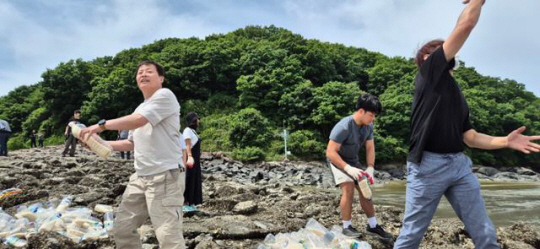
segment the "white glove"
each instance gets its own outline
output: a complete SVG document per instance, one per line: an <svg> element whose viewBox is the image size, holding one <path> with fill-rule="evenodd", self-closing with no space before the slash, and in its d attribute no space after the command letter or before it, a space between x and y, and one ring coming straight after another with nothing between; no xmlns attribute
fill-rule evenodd
<svg viewBox="0 0 540 249"><path fill-rule="evenodd" d="M369 165L365 171L368 175L369 174L368 178L372 178L372 183L370 184L374 184L375 179L374 176L374 167L370 166Z"/></svg>
<svg viewBox="0 0 540 249"><path fill-rule="evenodd" d="M364 171L357 168L351 166L347 164L344 168L344 171L356 180L360 180L363 175L365 174Z"/></svg>

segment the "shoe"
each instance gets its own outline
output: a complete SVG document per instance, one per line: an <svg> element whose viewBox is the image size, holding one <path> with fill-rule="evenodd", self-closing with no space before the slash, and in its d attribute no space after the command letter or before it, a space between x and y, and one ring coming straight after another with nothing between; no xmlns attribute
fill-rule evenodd
<svg viewBox="0 0 540 249"><path fill-rule="evenodd" d="M345 236L353 238L357 238L361 236L361 233L356 230L353 226L349 226L349 227L343 229L342 232Z"/></svg>
<svg viewBox="0 0 540 249"><path fill-rule="evenodd" d="M182 211L185 212L190 212L190 206L185 205L182 207Z"/></svg>
<svg viewBox="0 0 540 249"><path fill-rule="evenodd" d="M381 238L379 239L388 240L392 240L393 238L392 234L386 232L380 225L376 225L376 227L372 228L368 225L367 225L366 229L366 233Z"/></svg>
<svg viewBox="0 0 540 249"><path fill-rule="evenodd" d="M191 212L195 212L198 211L197 207L194 205L192 205L190 206Z"/></svg>

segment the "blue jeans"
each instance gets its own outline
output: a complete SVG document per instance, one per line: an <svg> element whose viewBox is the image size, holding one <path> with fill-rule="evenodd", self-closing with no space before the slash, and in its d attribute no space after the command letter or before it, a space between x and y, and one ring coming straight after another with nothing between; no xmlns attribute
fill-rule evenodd
<svg viewBox="0 0 540 249"><path fill-rule="evenodd" d="M476 248L500 248L497 242L496 231L493 224L487 215L484 201L481 195L479 183L471 168L472 162L470 158L462 153L441 154L428 152L424 152L422 160L420 165L407 161L408 174L407 179L405 213L402 227L398 238L393 248L418 248L436 210L442 195L446 197L457 215L464 224L467 231L471 237Z"/></svg>

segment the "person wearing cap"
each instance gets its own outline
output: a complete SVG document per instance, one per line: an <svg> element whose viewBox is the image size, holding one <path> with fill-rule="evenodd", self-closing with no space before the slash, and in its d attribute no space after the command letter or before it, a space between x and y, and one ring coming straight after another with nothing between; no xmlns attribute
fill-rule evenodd
<svg viewBox="0 0 540 249"><path fill-rule="evenodd" d="M196 112L189 112L185 118L188 127L185 128L183 134L187 148L187 160L186 183L186 188L184 194L185 204L183 209L188 212L197 210L196 205L202 204L203 201L202 196L202 176L200 160L201 156L201 139L196 130L199 125L199 118Z"/></svg>
<svg viewBox="0 0 540 249"><path fill-rule="evenodd" d="M114 221L113 235L117 249L142 249L140 236L137 230L149 217L161 249L185 249L182 224L183 220L182 206L185 183L185 169L181 162L181 146L179 141L180 129L180 104L172 91L162 87L165 77L165 72L162 66L152 61L144 61L139 64L136 73L136 82L144 97L144 102L140 104L132 114L120 118L109 120L100 120L97 124L81 130L80 136L85 139L89 135L107 130L130 130L128 139L116 141L107 141L115 151L134 151L134 162L135 172L129 179Z"/></svg>
<svg viewBox="0 0 540 249"><path fill-rule="evenodd" d="M10 135L12 131L10 127L8 122L4 120L0 119L0 156L8 156L8 150L7 143L9 139Z"/></svg>
<svg viewBox="0 0 540 249"><path fill-rule="evenodd" d="M340 187L341 192L340 207L340 213L343 225L343 234L350 237L360 237L361 233L352 226L352 207L354 199L355 190L355 186L365 175L373 184L373 179L375 160L375 146L373 136L373 123L375 116L382 111L382 107L377 97L370 94L365 94L358 97L356 107L356 111L352 114L340 120L332 129L327 147L326 153L327 161L334 177L335 185ZM375 209L372 201L363 196L362 192L358 190L360 204L368 219L368 223L365 230L366 232L383 240L388 241L392 239L392 235L386 232L378 223L375 214ZM362 145L365 145L367 166L366 170L360 169L360 165L358 153Z"/></svg>
<svg viewBox="0 0 540 249"><path fill-rule="evenodd" d="M498 242L495 228L487 213L484 201L480 191L480 185L477 178L472 171L472 160L463 153L466 144L470 148L491 149L510 148L527 154L539 151L540 145L534 143L540 136L527 136L520 134L525 131L525 127L520 127L504 137L496 137L480 133L474 130L470 121L469 107L459 86L453 76L456 55L467 39L479 20L484 0L464 0L466 6L459 17L456 25L446 41L434 40L427 43L418 50L415 60L418 70L415 80L415 90L412 108L410 146L407 161L407 178L405 208L402 227L394 248L418 248L442 197L445 196L457 215L463 223L476 248L500 248Z"/></svg>

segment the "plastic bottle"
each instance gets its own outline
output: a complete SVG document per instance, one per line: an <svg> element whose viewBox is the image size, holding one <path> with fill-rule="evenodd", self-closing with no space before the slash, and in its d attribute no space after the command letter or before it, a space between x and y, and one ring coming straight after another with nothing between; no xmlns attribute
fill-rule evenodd
<svg viewBox="0 0 540 249"><path fill-rule="evenodd" d="M80 135L81 128L78 124L70 123L69 126L70 126L72 130L72 134L78 139L82 141L94 152L101 157L105 159L112 153L112 147L106 142L96 134L92 134L88 139L84 138L81 138Z"/></svg>
<svg viewBox="0 0 540 249"><path fill-rule="evenodd" d="M104 213L113 212L113 207L109 205L99 204L98 204L94 207L94 211L101 213Z"/></svg>
<svg viewBox="0 0 540 249"><path fill-rule="evenodd" d="M113 212L108 212L104 214L104 228L105 228L107 232L111 232L113 227L114 227L114 217Z"/></svg>
<svg viewBox="0 0 540 249"><path fill-rule="evenodd" d="M65 211L68 208L72 201L73 197L74 196L69 195L67 196L65 196L57 207L56 210L57 212L61 213Z"/></svg>
<svg viewBox="0 0 540 249"><path fill-rule="evenodd" d="M22 205L17 208L17 212L15 215L16 218L19 219L25 218L32 222L36 220L37 217L34 211L31 210L36 210L36 212L38 208L36 205L32 205L31 207L32 209L24 205Z"/></svg>
<svg viewBox="0 0 540 249"><path fill-rule="evenodd" d="M8 236L5 241L5 244L15 247L23 247L27 245L27 241L18 237L19 236L12 235L10 236Z"/></svg>
<svg viewBox="0 0 540 249"><path fill-rule="evenodd" d="M368 180L366 176L362 176L362 178L359 183L359 186L363 196L367 199L370 200L372 199L372 194L371 189L369 186Z"/></svg>

